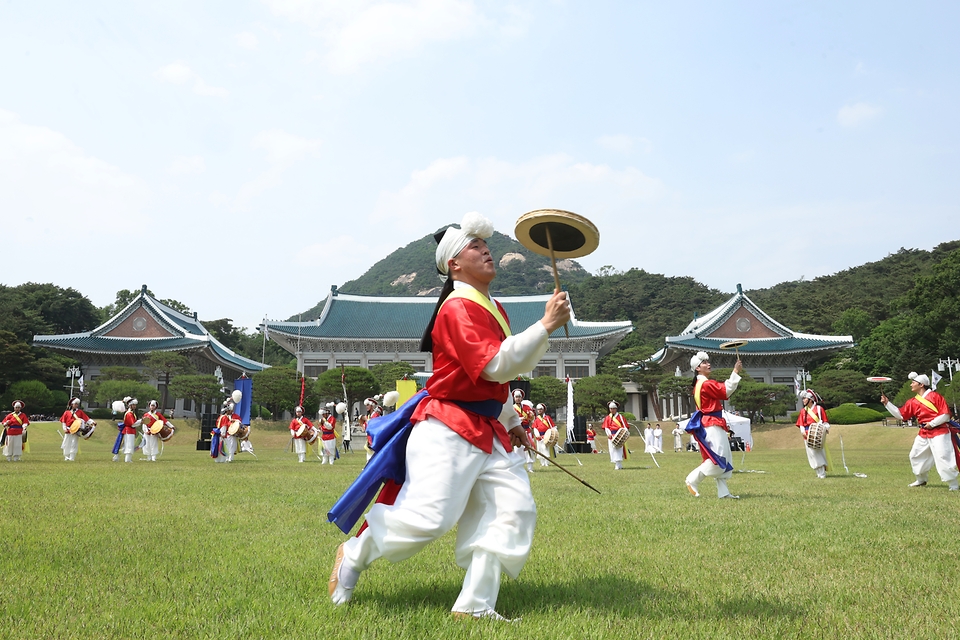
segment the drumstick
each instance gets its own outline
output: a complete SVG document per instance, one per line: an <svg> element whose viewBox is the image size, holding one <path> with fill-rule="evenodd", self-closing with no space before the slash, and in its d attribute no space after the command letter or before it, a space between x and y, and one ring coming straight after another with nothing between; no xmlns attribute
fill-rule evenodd
<svg viewBox="0 0 960 640"><path fill-rule="evenodd" d="M551 265L555 283L555 290L560 292L561 288L556 262L550 230L550 224L544 225L547 242L551 260ZM565 338L569 338L569 331L566 322L564 325Z"/></svg>
<svg viewBox="0 0 960 640"><path fill-rule="evenodd" d="M521 445L527 450L547 460L554 465L578 481L585 486L599 494L602 495L600 491L588 483L571 472L563 466L553 460L552 459L526 444Z"/></svg>

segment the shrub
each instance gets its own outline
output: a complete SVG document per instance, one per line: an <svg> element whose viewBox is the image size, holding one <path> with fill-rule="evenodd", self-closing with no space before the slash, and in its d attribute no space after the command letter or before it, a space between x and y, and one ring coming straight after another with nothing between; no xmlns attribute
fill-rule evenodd
<svg viewBox="0 0 960 640"><path fill-rule="evenodd" d="M881 421L888 414L881 413L870 408L866 407L858 406L852 403L846 403L827 411L830 424L860 424Z"/></svg>

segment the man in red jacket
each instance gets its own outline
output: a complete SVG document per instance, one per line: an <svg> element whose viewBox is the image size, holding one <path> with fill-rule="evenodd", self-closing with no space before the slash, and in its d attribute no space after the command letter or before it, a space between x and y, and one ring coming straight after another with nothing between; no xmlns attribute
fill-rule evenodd
<svg viewBox="0 0 960 640"><path fill-rule="evenodd" d="M889 401L885 395L881 395L881 401L895 418L902 420L917 418L920 428L909 455L912 470L916 478L909 486L916 487L926 486L930 469L935 465L942 480L948 483L950 492L960 490L958 482L958 463L960 455L954 438L948 425L951 415L943 397L931 389L928 375L911 372L908 377L910 381L911 391L916 394L899 409Z"/></svg>
<svg viewBox="0 0 960 640"><path fill-rule="evenodd" d="M520 374L532 371L548 347L548 336L565 324L571 314L565 292L556 291L547 303L543 318L520 334L512 335L503 307L489 298L489 287L495 275L495 264L485 241L494 231L490 222L476 213L465 216L460 229L449 227L438 240L436 259L438 271L448 277L420 348L434 353L434 373L427 383L428 395L420 401L410 419L412 427L405 451L406 477L393 504L375 503L366 514L366 529L339 547L329 585L332 602L339 605L349 601L361 573L380 557L396 562L409 558L457 525L455 552L457 564L466 570L462 589L451 610L455 616L504 620L495 610L503 571L515 579L529 556L537 513L522 455L513 448L530 444L509 399L509 382Z"/></svg>

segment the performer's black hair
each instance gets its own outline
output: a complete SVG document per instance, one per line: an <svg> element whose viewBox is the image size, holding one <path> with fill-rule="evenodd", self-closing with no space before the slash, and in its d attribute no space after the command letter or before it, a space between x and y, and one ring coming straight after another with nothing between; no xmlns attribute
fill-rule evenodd
<svg viewBox="0 0 960 640"><path fill-rule="evenodd" d="M441 307L444 302L454 289L454 280L449 274L441 290L439 298L430 320L423 334L420 345L420 352L432 352L433 348L432 331L434 327L437 316Z"/></svg>

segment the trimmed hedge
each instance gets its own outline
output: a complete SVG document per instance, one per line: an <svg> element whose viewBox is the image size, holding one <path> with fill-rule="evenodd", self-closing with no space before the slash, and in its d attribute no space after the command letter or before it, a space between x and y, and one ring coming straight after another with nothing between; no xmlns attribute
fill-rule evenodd
<svg viewBox="0 0 960 640"><path fill-rule="evenodd" d="M882 413L868 407L858 405L851 403L846 403L827 411L830 424L861 424L881 421L890 415L886 413Z"/></svg>

